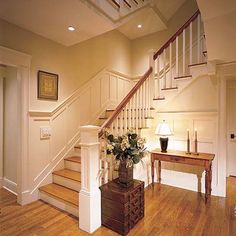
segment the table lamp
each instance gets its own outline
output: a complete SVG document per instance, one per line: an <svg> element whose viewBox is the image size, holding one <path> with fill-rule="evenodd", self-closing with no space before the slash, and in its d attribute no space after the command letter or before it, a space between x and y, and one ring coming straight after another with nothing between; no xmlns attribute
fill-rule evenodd
<svg viewBox="0 0 236 236"><path fill-rule="evenodd" d="M156 129L155 134L159 135L160 137L161 135L160 140L161 152L167 152L168 141L168 137L166 137L172 135L171 129L170 128L168 124L168 123L164 122L166 121L164 119L163 122L158 124L158 125Z"/></svg>

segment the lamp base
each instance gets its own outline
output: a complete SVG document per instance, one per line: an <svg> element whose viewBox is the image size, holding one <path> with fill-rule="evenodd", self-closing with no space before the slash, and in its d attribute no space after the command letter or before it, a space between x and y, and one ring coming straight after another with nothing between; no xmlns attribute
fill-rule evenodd
<svg viewBox="0 0 236 236"><path fill-rule="evenodd" d="M168 137L160 137L160 140L161 152L166 153L167 151L168 141Z"/></svg>

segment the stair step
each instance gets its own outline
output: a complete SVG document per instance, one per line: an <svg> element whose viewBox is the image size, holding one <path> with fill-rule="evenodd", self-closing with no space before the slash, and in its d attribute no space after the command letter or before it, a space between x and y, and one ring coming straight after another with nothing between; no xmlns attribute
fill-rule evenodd
<svg viewBox="0 0 236 236"><path fill-rule="evenodd" d="M61 170L55 171L54 170L53 175L57 175L65 178L79 182L81 182L81 173L76 171L74 171L67 169L63 169Z"/></svg>
<svg viewBox="0 0 236 236"><path fill-rule="evenodd" d="M69 204L75 207L78 207L78 192L75 191L62 186L58 185L54 183L40 187L39 190L41 192L43 192L56 198L57 199Z"/></svg>
<svg viewBox="0 0 236 236"><path fill-rule="evenodd" d="M163 90L174 90L179 88L177 87L170 87L166 88L161 89Z"/></svg>
<svg viewBox="0 0 236 236"><path fill-rule="evenodd" d="M153 98L153 100L165 100L165 98L164 97L161 97L157 98Z"/></svg>
<svg viewBox="0 0 236 236"><path fill-rule="evenodd" d="M192 75L186 75L182 76L174 77L174 79L183 79L192 78Z"/></svg>
<svg viewBox="0 0 236 236"><path fill-rule="evenodd" d="M81 157L77 156L73 156L66 158L63 160L67 161L79 163L81 163Z"/></svg>
<svg viewBox="0 0 236 236"><path fill-rule="evenodd" d="M190 67L202 65L206 65L207 63L208 62L204 62L200 63L197 63L189 65L187 66Z"/></svg>
<svg viewBox="0 0 236 236"><path fill-rule="evenodd" d="M65 169L68 169L74 171L80 172L81 170L81 158L78 156L71 156L73 157L69 157L64 159L65 163Z"/></svg>

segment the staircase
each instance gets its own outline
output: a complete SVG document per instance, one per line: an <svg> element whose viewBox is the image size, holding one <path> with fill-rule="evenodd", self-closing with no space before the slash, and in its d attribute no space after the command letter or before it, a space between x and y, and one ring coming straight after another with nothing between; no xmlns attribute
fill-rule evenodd
<svg viewBox="0 0 236 236"><path fill-rule="evenodd" d="M205 39L203 31L201 27L200 13L198 10L158 51L150 56L150 67L147 71L116 108L115 110L106 110L97 123L101 128L99 133L100 143L100 184L107 182L115 177L113 161L111 158L106 156L106 143L103 142L103 134L105 129L109 129L114 135L121 135L132 129L141 135L141 130L147 128L153 117L153 110L158 108L172 99L176 96L193 81L203 74L207 74L207 52L205 46ZM78 206L79 194L81 183L81 164L79 155L73 157L69 157L64 160L64 169L58 170L52 173L53 179L53 183L40 187L40 198L49 203L78 217L79 210Z"/></svg>
<svg viewBox="0 0 236 236"><path fill-rule="evenodd" d="M81 158L78 156L72 156L64 159L64 169L59 170L52 172L53 183L43 186L39 188L40 199L65 211L77 217L78 217L79 210L78 205L79 207L79 192L81 184ZM79 149L79 145L74 148Z"/></svg>

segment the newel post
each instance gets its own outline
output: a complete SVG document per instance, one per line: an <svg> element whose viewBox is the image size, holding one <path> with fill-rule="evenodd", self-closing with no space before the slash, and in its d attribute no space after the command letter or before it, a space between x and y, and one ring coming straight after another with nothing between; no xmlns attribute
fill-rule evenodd
<svg viewBox="0 0 236 236"><path fill-rule="evenodd" d="M100 127L96 126L88 126L84 126L80 127L81 133L81 144L80 142L81 148L81 189L79 193L79 228L89 233L93 232L101 226L101 195L99 187L99 180L97 177L99 169L99 145L98 134Z"/></svg>

